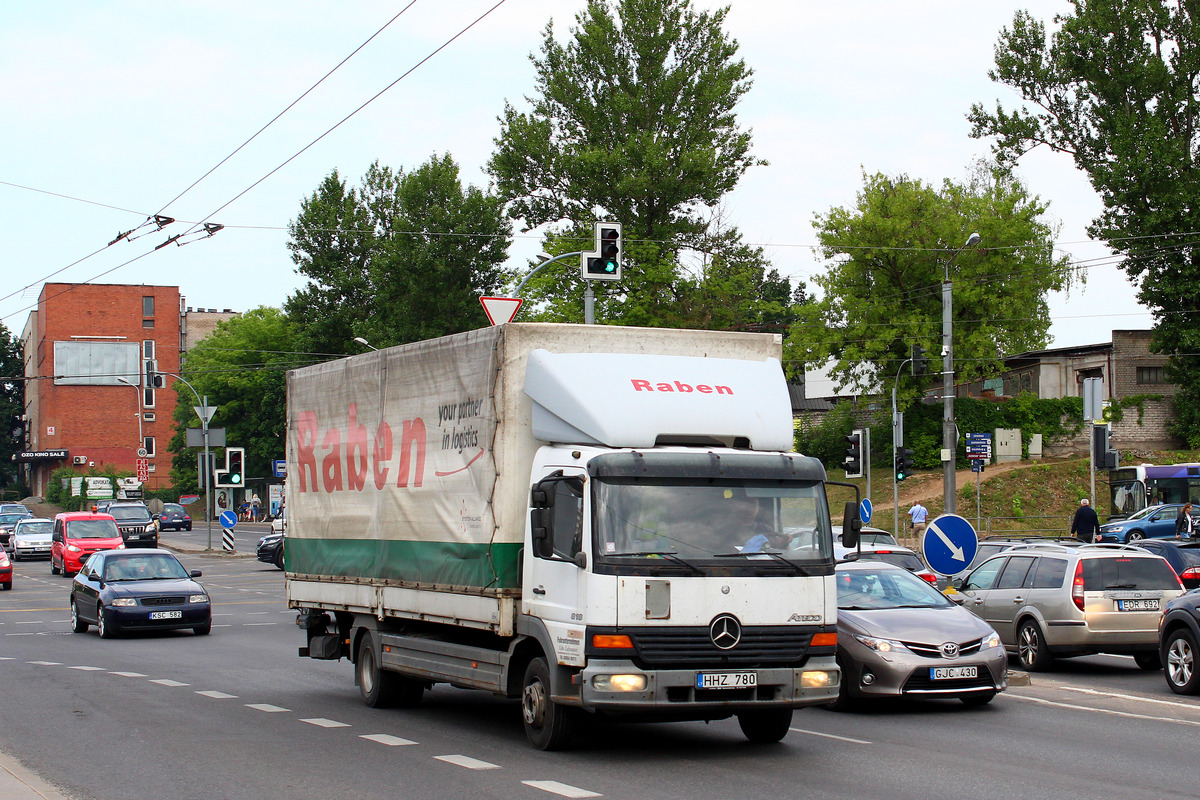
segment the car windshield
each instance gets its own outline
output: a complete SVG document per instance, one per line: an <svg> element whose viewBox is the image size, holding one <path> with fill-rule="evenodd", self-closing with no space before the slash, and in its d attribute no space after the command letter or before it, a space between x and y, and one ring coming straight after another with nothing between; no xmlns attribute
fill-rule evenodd
<svg viewBox="0 0 1200 800"><path fill-rule="evenodd" d="M119 557L109 557L105 562L103 580L108 581L152 580L161 579L180 579L189 577L188 572L175 557L164 553L141 555L123 555Z"/></svg>
<svg viewBox="0 0 1200 800"><path fill-rule="evenodd" d="M943 608L955 604L924 581L905 570L887 569L854 569L850 570L839 570L836 575L838 608L842 610L876 610L902 608Z"/></svg>
<svg viewBox="0 0 1200 800"><path fill-rule="evenodd" d="M164 504L164 513L184 513L184 510L182 506L177 504Z"/></svg>
<svg viewBox="0 0 1200 800"><path fill-rule="evenodd" d="M123 521L132 520L144 520L149 519L149 512L145 507L137 506L109 506L107 513L119 520Z"/></svg>
<svg viewBox="0 0 1200 800"><path fill-rule="evenodd" d="M1146 558L1115 557L1113 558L1093 558L1085 559L1083 569L1084 591L1099 591L1119 589L1165 590L1179 589L1180 585L1172 568L1162 558Z"/></svg>
<svg viewBox="0 0 1200 800"><path fill-rule="evenodd" d="M38 522L30 522L19 525L15 532L19 535L38 534L50 534L52 531L53 523L49 521L42 521Z"/></svg>
<svg viewBox="0 0 1200 800"><path fill-rule="evenodd" d="M27 518L29 514L11 513L8 514L0 514L0 524L13 524L19 520Z"/></svg>
<svg viewBox="0 0 1200 800"><path fill-rule="evenodd" d="M1162 505L1156 505L1154 506L1150 506L1135 513L1126 518L1126 521L1133 520L1143 519L1162 509Z"/></svg>
<svg viewBox="0 0 1200 800"><path fill-rule="evenodd" d="M67 522L67 537L72 538L119 538L120 534L117 529L115 521L110 519L89 519L85 520L75 520Z"/></svg>
<svg viewBox="0 0 1200 800"><path fill-rule="evenodd" d="M911 571L924 570L924 564L916 554L908 552L885 550L863 550L858 560L863 561L880 561L896 565Z"/></svg>

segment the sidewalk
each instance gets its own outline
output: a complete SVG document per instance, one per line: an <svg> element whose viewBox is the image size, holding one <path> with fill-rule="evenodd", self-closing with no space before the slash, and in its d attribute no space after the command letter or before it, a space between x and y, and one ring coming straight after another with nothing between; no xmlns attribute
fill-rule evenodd
<svg viewBox="0 0 1200 800"><path fill-rule="evenodd" d="M201 525L190 532L174 531L161 531L159 535L159 546L176 552L190 554L205 554L211 557L242 558L255 558L258 541L262 534L249 531L238 531L236 538L237 552L227 553L222 550L222 532L220 528L214 527L212 538L212 550L207 550L208 534Z"/></svg>
<svg viewBox="0 0 1200 800"><path fill-rule="evenodd" d="M70 800L69 796L42 780L25 768L14 758L0 751L0 798L7 800Z"/></svg>

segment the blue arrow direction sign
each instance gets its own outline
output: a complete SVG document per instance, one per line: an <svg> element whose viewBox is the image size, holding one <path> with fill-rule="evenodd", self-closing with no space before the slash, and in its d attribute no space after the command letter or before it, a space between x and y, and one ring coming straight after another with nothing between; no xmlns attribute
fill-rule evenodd
<svg viewBox="0 0 1200 800"><path fill-rule="evenodd" d="M944 576L951 576L964 571L974 558L978 547L978 539L975 530L968 520L960 516L952 514L943 514L930 523L923 535L921 544L922 552L926 562L933 571Z"/></svg>
<svg viewBox="0 0 1200 800"><path fill-rule="evenodd" d="M869 522L872 516L873 508L872 504L869 498L863 498L859 505L860 520L865 524Z"/></svg>
<svg viewBox="0 0 1200 800"><path fill-rule="evenodd" d="M232 511L222 511L219 518L222 528L229 530L233 530L238 522L237 515Z"/></svg>

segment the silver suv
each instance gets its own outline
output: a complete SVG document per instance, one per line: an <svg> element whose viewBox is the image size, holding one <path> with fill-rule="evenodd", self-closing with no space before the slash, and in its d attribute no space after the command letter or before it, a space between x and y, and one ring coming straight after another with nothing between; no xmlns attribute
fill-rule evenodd
<svg viewBox="0 0 1200 800"><path fill-rule="evenodd" d="M962 605L992 625L1008 651L1016 654L1023 668L1034 671L1048 669L1054 658L1100 653L1130 654L1141 669L1161 669L1158 651L1158 624L1161 610L1169 600L1184 593L1180 581L1165 559L1128 545L1097 544L1072 547L1053 544L1016 545L986 560L954 586L962 595Z"/></svg>

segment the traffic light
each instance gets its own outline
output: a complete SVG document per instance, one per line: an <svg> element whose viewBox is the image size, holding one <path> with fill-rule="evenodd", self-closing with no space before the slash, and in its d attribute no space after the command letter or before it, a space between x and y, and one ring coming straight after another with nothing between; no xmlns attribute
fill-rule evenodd
<svg viewBox="0 0 1200 800"><path fill-rule="evenodd" d="M1108 425L1093 425L1093 455L1096 468L1108 470L1119 468L1119 452L1110 448L1110 429Z"/></svg>
<svg viewBox="0 0 1200 800"><path fill-rule="evenodd" d="M145 360L145 386L148 388L161 388L163 385L163 376L158 373L156 360Z"/></svg>
<svg viewBox="0 0 1200 800"><path fill-rule="evenodd" d="M236 488L244 485L245 479L243 470L244 460L244 448L226 448L226 468L215 471L216 478L213 484L218 487Z"/></svg>
<svg viewBox="0 0 1200 800"><path fill-rule="evenodd" d="M583 278L593 280L620 280L622 276L621 252L623 246L621 224L612 222L595 223L596 250L582 254Z"/></svg>
<svg viewBox="0 0 1200 800"><path fill-rule="evenodd" d="M903 481L910 475L914 465L913 458L913 450L910 448L899 447L896 451L895 460L895 475L896 481Z"/></svg>
<svg viewBox="0 0 1200 800"><path fill-rule="evenodd" d="M911 352L912 364L912 374L915 376L920 373L925 372L928 368L928 360L925 349L919 345L913 343Z"/></svg>
<svg viewBox="0 0 1200 800"><path fill-rule="evenodd" d="M863 477L863 453L862 446L864 437L862 429L856 429L844 437L847 443L846 454L843 463L847 478L854 478Z"/></svg>

